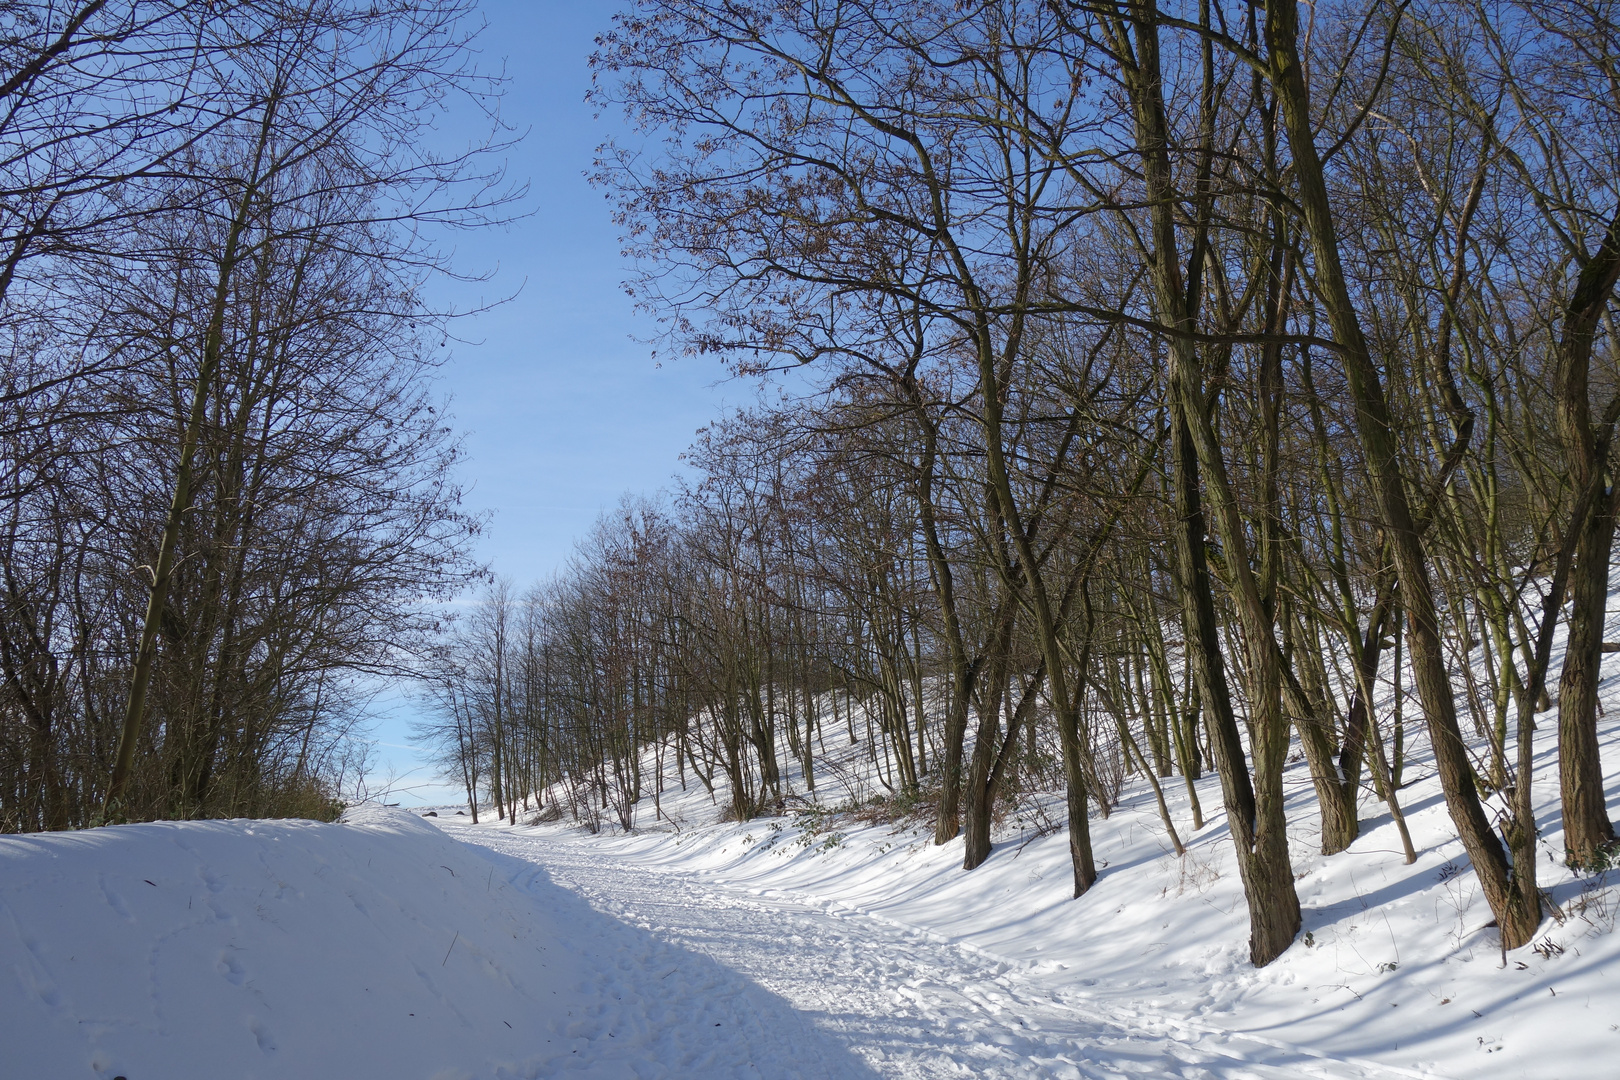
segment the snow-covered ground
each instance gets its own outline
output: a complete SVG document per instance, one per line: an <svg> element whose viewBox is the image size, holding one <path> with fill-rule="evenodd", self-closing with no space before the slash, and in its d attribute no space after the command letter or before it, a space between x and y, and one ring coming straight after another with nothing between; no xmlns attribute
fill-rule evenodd
<svg viewBox="0 0 1620 1080"><path fill-rule="evenodd" d="M1565 917L1542 928L1547 947L1503 956L1428 776L1406 790L1420 861L1404 866L1385 820L1374 816L1353 851L1324 860L1310 848L1310 786L1294 775L1297 865L1308 936L1260 972L1246 963L1246 922L1226 835L1217 820L1195 836L1184 859L1168 851L1149 795L1135 791L1095 832L1105 874L1086 898L1071 900L1063 834L1019 838L1013 820L989 862L969 875L959 870L960 842L934 848L926 832L825 813L727 824L698 785L663 792L664 819L635 834L591 836L565 825L515 827L366 807L334 826L303 822L189 822L0 838L0 1077L338 1077L1102 1077L1269 1078L1296 1077L1612 1077L1620 1055L1620 954L1613 934L1618 890L1544 866ZM1551 770L1538 795L1552 822ZM1213 781L1204 783L1205 807L1219 805ZM1605 760L1620 758L1610 726Z"/></svg>
<svg viewBox="0 0 1620 1080"><path fill-rule="evenodd" d="M412 814L364 807L341 824L248 821L161 823L0 839L0 1079L12 1080L123 1076L131 1080L235 1080L239 1078L435 1080L581 1075L595 1077L869 1077L844 1047L806 1025L794 1011L706 956L597 912L578 896L553 884L539 866L455 841Z"/></svg>
<svg viewBox="0 0 1620 1080"><path fill-rule="evenodd" d="M435 820L373 806L352 810L340 824L235 821L150 824L0 838L0 1080L85 1076L137 1080L239 1078L783 1077L1369 1078L1404 1076L1578 1080L1620 1077L1620 872L1580 878L1562 866L1551 714L1544 714L1534 793L1542 835L1542 882L1556 906L1532 946L1504 955L1414 727L1402 800L1420 857L1408 867L1383 805L1363 798L1364 833L1348 853L1317 855L1314 793L1301 762L1288 770L1292 851L1305 922L1299 942L1260 971L1247 963L1247 918L1214 778L1198 785L1208 824L1194 834L1181 780L1164 785L1188 854L1173 854L1146 783L1128 778L1117 810L1092 822L1103 877L1083 899L1071 899L1066 836L1038 827L1063 816L1057 794L1026 796L1000 829L990 861L964 874L960 840L936 848L925 820L889 825L836 808L881 787L868 747L827 724L824 767L813 801L800 775L786 777L808 810L742 823L721 821L726 791L712 795L689 775L683 792L670 758L655 810L652 758L634 833L590 835L567 823L475 826L446 807ZM1620 658L1608 661L1601 735L1613 816L1620 817Z"/></svg>
<svg viewBox="0 0 1620 1080"><path fill-rule="evenodd" d="M599 906L684 943L731 936L724 959L841 1035L880 1075L1129 1075L1144 1060L1151 1076L1264 1076L1265 1066L1300 1075L1603 1079L1620 1074L1620 871L1581 877L1563 867L1551 712L1543 714L1534 795L1541 832L1541 884L1554 906L1532 945L1506 955L1445 808L1421 728L1410 719L1403 805L1419 858L1408 867L1386 807L1364 794L1362 835L1349 851L1325 859L1319 853L1315 796L1303 761L1288 768L1291 849L1304 920L1300 940L1274 964L1256 971L1248 961L1248 919L1214 776L1198 783L1207 826L1194 834L1183 780L1163 786L1188 854L1173 854L1147 783L1134 777L1110 818L1093 817L1094 844L1104 873L1086 897L1072 900L1067 837L1035 828L1064 816L1057 795L1031 797L1001 831L991 860L970 874L961 871L962 842L933 846L930 822L875 824L829 809L879 787L865 740L854 746L829 723L816 810L740 823L723 821L726 790L711 794L689 775L682 791L670 756L656 810L651 791L637 807L635 832L591 836L569 826L450 825L454 833L548 866ZM1620 817L1620 662L1609 661L1600 724L1611 817ZM749 919L731 910L789 912L780 931L815 958L796 963L796 948L741 940ZM867 1034L838 1011L845 1000L865 1002L855 1012L900 1018ZM824 984L844 946L848 941L860 963ZM787 779L803 797L802 776Z"/></svg>
<svg viewBox="0 0 1620 1080"><path fill-rule="evenodd" d="M785 1002L805 1020L853 1053L866 1067L854 1075L899 1078L1053 1078L1097 1080L1146 1077L1198 1080L1282 1080L1297 1077L1384 1079L1422 1074L1365 1061L1343 1060L1273 1037L1225 1031L1221 1026L1146 1006L1128 1010L1096 996L1081 978L1057 964L1045 969L990 956L924 928L868 915L846 905L727 885L699 875L659 872L604 851L599 844L549 833L478 827L468 839L534 862L598 907L664 940L701 951L754 982L746 1003ZM762 1056L761 1076L784 1075L773 1071Z"/></svg>
<svg viewBox="0 0 1620 1080"><path fill-rule="evenodd" d="M1407 867L1383 806L1364 803L1364 833L1350 851L1324 860L1314 849L1313 793L1303 771L1291 772L1294 861L1305 919L1301 940L1273 965L1257 971L1247 961L1247 918L1213 779L1200 784L1201 801L1215 820L1192 838L1185 858L1171 852L1146 785L1093 830L1104 875L1084 898L1071 900L1066 837L1005 838L985 866L961 872L961 841L935 848L928 829L861 824L850 816L824 815L718 823L718 808L697 784L663 793L664 821L625 835L591 836L564 826L514 827L440 818L448 832L538 864L603 910L669 941L703 949L835 1034L881 1076L1451 1077L1606 1078L1620 1074L1620 937L1613 933L1620 896L1620 874L1580 879L1549 858L1543 878L1564 919L1549 916L1534 946L1505 956L1431 776L1423 774L1402 792L1420 859ZM1537 791L1548 853L1561 850L1550 761ZM1171 804L1184 838L1191 829L1182 795ZM1605 761L1620 761L1614 727L1606 732Z"/></svg>

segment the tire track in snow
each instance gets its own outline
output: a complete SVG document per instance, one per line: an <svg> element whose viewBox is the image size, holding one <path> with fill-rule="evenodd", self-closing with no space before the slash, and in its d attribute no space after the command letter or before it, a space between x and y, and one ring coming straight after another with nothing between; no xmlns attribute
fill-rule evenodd
<svg viewBox="0 0 1620 1080"><path fill-rule="evenodd" d="M793 1005L807 1021L849 1048L881 1076L904 1080L1055 1077L1064 1080L1136 1080L1139 1076L1183 1080L1279 1080L1308 1077L1326 1080L1372 1080L1423 1075L1363 1061L1341 1061L1271 1040L1222 1032L1163 1015L1108 1016L1078 995L1042 986L1010 965L939 939L937 935L843 908L734 890L681 873L649 870L608 856L590 844L549 835L451 827L451 835L541 865L555 882L578 893L598 909L678 945L698 950Z"/></svg>

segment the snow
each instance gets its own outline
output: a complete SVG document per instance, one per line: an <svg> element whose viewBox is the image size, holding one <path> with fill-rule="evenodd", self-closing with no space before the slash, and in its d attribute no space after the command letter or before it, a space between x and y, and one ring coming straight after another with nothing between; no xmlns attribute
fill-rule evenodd
<svg viewBox="0 0 1620 1080"><path fill-rule="evenodd" d="M1094 832L1105 873L1086 898L1070 900L1066 838L1005 833L986 865L963 874L960 841L935 848L926 829L824 813L721 824L716 801L696 784L662 793L664 819L632 834L592 836L562 825L514 827L362 806L338 824L248 821L160 823L0 839L0 1077L543 1077L949 1077L1172 1078L1609 1077L1620 1043L1615 889L1544 865L1566 921L1549 920L1540 937L1563 949L1517 950L1506 962L1429 776L1406 789L1419 863L1405 867L1386 819L1374 817L1352 851L1326 860L1311 853L1310 785L1291 772L1296 863L1309 938L1260 971L1246 963L1247 922L1219 814L1179 860L1168 849L1149 793L1135 790ZM1552 826L1556 799L1549 766L1536 795ZM1219 806L1214 781L1203 782L1205 807ZM1605 760L1620 758L1608 726Z"/></svg>
<svg viewBox="0 0 1620 1080"><path fill-rule="evenodd" d="M413 814L363 806L339 824L243 821L159 823L0 839L0 1078L87 1076L149 1080L296 1077L482 1078L581 1075L596 1077L868 1076L845 1051L715 961L600 914L533 865L454 841Z"/></svg>
<svg viewBox="0 0 1620 1080"><path fill-rule="evenodd" d="M1061 802L1051 793L1024 801L987 863L971 873L961 871L962 840L934 847L931 821L875 825L828 809L877 786L866 751L828 724L826 749L836 767L822 771L815 811L737 823L720 820L729 797L722 783L712 797L689 773L682 792L670 754L657 807L650 791L638 806L634 833L592 836L566 826L444 825L453 832L551 867L606 911L654 923L673 941L707 933L647 915L659 893L687 891L699 911L740 904L784 905L823 930L835 923L877 965L900 964L890 980L912 1004L869 1000L867 1010L910 1008L934 1033L898 1060L877 1050L895 1034L844 1037L881 1076L933 1076L930 1054L973 1063L974 1075L1023 1075L1018 1066L977 1059L988 1045L1023 1046L1013 1057L1040 1065L1032 1075L1129 1075L1141 1046L1157 1046L1156 1076L1270 1075L1262 1067L1223 1073L1221 1055L1299 1075L1569 1078L1614 1076L1620 1045L1620 871L1582 878L1563 867L1552 713L1544 713L1533 792L1541 833L1541 885L1554 905L1531 946L1505 954L1442 799L1421 731L1409 726L1407 782L1400 795L1419 858L1408 867L1386 807L1364 794L1362 834L1347 853L1321 857L1314 793L1303 761L1287 770L1291 850L1304 921L1299 941L1273 964L1257 971L1248 961L1246 908L1214 776L1197 784L1208 823L1194 834L1182 780L1163 785L1188 855L1173 855L1149 787L1137 777L1110 818L1093 817L1093 841L1104 873L1086 897L1073 899L1066 835L1039 835L1037 820L1062 820ZM842 1021L818 1011L821 988L793 989L805 978L786 956L737 959L738 968L837 1031ZM1620 792L1620 666L1603 683L1606 716L1600 721L1606 791ZM1001 1012L1041 1025L1041 1039L1006 1042ZM1173 1050L1189 1048L1200 1063L1181 1073ZM844 976L837 993L850 993L868 974ZM662 886L635 885L631 872L663 877Z"/></svg>
<svg viewBox="0 0 1620 1080"><path fill-rule="evenodd" d="M543 864L557 880L578 891L596 906L666 939L702 950L754 981L761 994L775 995L860 1057L873 1076L902 1078L1061 1078L1065 1080L1141 1077L1205 1080L1281 1080L1298 1077L1389 1077L1425 1075L1365 1062L1337 1061L1312 1049L1170 1016L1161 1010L1126 1010L1100 1003L1072 974L1045 979L1025 965L989 956L922 928L862 913L846 905L739 888L694 874L657 872L609 853L598 843L545 832L479 827L469 839Z"/></svg>
<svg viewBox="0 0 1620 1080"><path fill-rule="evenodd" d="M811 1077L916 1079L939 1077L1182 1078L1189 1080L1427 1077L1578 1079L1616 1076L1620 1050L1620 871L1583 878L1562 867L1552 715L1543 714L1533 796L1542 832L1542 884L1557 907L1529 947L1505 954L1440 796L1420 731L1410 728L1404 805L1419 858L1408 867L1385 808L1364 795L1362 835L1347 853L1317 855L1315 798L1302 762L1287 771L1291 848L1304 920L1301 939L1269 967L1247 962L1247 915L1213 777L1198 783L1208 824L1195 833L1181 780L1163 786L1188 854L1171 851L1148 786L1130 777L1117 810L1092 822L1102 876L1087 896L1072 900L1066 836L1037 827L1063 816L1056 793L1025 794L983 867L963 873L961 840L934 847L927 819L882 823L838 806L880 787L867 751L829 723L817 793L789 770L802 812L738 823L721 821L728 793L678 781L672 754L655 807L653 757L634 833L590 835L565 823L515 826L360 806L335 825L293 821L174 822L0 838L0 1077L211 1078ZM1601 724L1606 791L1620 793L1620 661L1610 661Z"/></svg>

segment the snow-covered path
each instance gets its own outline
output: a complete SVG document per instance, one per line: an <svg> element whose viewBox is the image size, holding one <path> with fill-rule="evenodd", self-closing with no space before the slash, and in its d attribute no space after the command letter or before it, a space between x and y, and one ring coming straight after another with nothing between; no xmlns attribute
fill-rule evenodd
<svg viewBox="0 0 1620 1080"><path fill-rule="evenodd" d="M780 1031L786 1005L881 1076L894 1078L1027 1077L1100 1078L1159 1077L1204 1080L1267 1080L1286 1077L1369 1078L1424 1075L1370 1063L1332 1060L1289 1045L1228 1034L1151 1011L1109 1015L1083 992L1083 973L1064 971L1043 975L977 955L925 933L844 910L732 889L688 874L654 871L608 854L592 843L547 832L447 826L450 835L541 866L553 881L579 894L594 907L671 944L705 954L752 983L736 1006L766 1038L803 1039L802 1033Z"/></svg>

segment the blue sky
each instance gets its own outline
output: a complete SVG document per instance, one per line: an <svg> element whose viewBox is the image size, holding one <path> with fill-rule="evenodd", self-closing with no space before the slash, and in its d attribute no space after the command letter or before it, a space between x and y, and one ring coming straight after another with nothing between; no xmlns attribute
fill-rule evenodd
<svg viewBox="0 0 1620 1080"><path fill-rule="evenodd" d="M462 323L442 384L469 455L462 471L468 508L492 514L477 554L521 588L548 575L565 561L575 540L625 492L652 492L667 484L696 431L726 407L754 399L752 386L720 383L725 373L715 360L676 358L659 366L645 340L657 329L652 319L637 314L621 286L627 270L608 201L583 178L597 145L621 126L615 114L596 120L583 99L591 81L586 61L595 35L609 27L618 3L486 0L481 6L489 25L479 40L487 67L504 67L510 80L502 113L525 137L508 159L511 175L530 184L527 218L505 229L455 237L455 263L463 272L495 271L492 281L474 286L440 283L441 294L465 309L518 290L517 299ZM414 704L394 686L378 698L376 783L393 774L402 803L443 802L457 796L443 787L415 788L433 778L409 736Z"/></svg>

